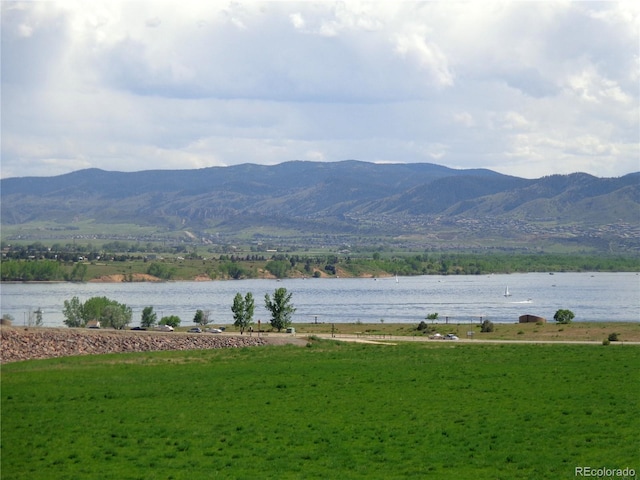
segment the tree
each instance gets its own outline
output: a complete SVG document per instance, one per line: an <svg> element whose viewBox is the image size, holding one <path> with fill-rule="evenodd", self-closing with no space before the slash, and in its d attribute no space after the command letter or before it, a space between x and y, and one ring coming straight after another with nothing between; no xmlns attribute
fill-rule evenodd
<svg viewBox="0 0 640 480"><path fill-rule="evenodd" d="M132 312L131 308L123 304L119 304L118 302L112 301L111 303L103 308L101 313L100 320L101 324L117 329L123 329L130 323L132 316Z"/></svg>
<svg viewBox="0 0 640 480"><path fill-rule="evenodd" d="M78 262L74 266L69 278L70 281L76 281L83 282L86 275L88 268L86 264Z"/></svg>
<svg viewBox="0 0 640 480"><path fill-rule="evenodd" d="M433 321L432 322L438 319L438 313L436 312L437 313L432 313L427 315L426 319L429 320Z"/></svg>
<svg viewBox="0 0 640 480"><path fill-rule="evenodd" d="M291 263L283 260L271 260L265 264L265 269L269 271L273 275L278 278L283 278L287 276L287 274L291 267Z"/></svg>
<svg viewBox="0 0 640 480"><path fill-rule="evenodd" d="M181 321L181 319L177 316L173 315L171 316L167 316L163 317L160 321L160 325L167 325L176 328L180 325Z"/></svg>
<svg viewBox="0 0 640 480"><path fill-rule="evenodd" d="M83 309L83 304L76 295L70 300L64 300L63 314L65 318L64 322L68 327L73 328L81 327L85 324L84 320Z"/></svg>
<svg viewBox="0 0 640 480"><path fill-rule="evenodd" d="M571 322L575 316L573 312L571 310L563 309L559 309L554 315L554 320L561 324L567 324L571 323Z"/></svg>
<svg viewBox="0 0 640 480"><path fill-rule="evenodd" d="M147 328L153 327L157 321L157 315L153 310L153 306L147 306L142 310L141 325L142 327Z"/></svg>
<svg viewBox="0 0 640 480"><path fill-rule="evenodd" d="M83 326L85 326L88 322L92 320L96 320L101 321L104 308L109 305L114 304L119 305L117 302L110 300L105 296L100 297L93 297L84 302L82 310Z"/></svg>
<svg viewBox="0 0 640 480"><path fill-rule="evenodd" d="M292 294L287 292L285 288L276 289L272 298L267 294L265 294L265 307L270 311L272 316L271 323L272 327L278 330L278 332L291 325L291 318L296 309L290 304Z"/></svg>
<svg viewBox="0 0 640 480"><path fill-rule="evenodd" d="M83 303L76 297L64 301L63 315L65 316L64 323L69 327L85 327L89 321L94 320L98 321L106 326L117 329L122 329L130 323L132 315L131 308L114 300L111 300L104 296L102 297L92 297Z"/></svg>
<svg viewBox="0 0 640 480"><path fill-rule="evenodd" d="M147 272L148 274L165 280L169 280L174 274L176 269L165 264L155 262L148 266Z"/></svg>
<svg viewBox="0 0 640 480"><path fill-rule="evenodd" d="M204 311L200 309L198 309L194 317L194 323L200 325L204 326L208 324L209 322L209 318L210 312L208 311Z"/></svg>
<svg viewBox="0 0 640 480"><path fill-rule="evenodd" d="M248 328L253 322L253 316L255 307L255 303L251 292L248 292L243 299L242 295L238 293L235 295L233 304L231 308L234 320L234 326L239 327L242 335L246 328Z"/></svg>
<svg viewBox="0 0 640 480"><path fill-rule="evenodd" d="M481 332L485 333L489 333L494 331L494 323L489 320L484 320L482 323L481 328Z"/></svg>

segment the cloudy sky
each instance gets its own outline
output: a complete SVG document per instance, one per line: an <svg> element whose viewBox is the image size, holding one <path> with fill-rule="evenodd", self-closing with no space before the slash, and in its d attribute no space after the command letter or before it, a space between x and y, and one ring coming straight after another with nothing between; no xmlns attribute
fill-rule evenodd
<svg viewBox="0 0 640 480"><path fill-rule="evenodd" d="M360 2L200 1L4 1L2 5L1 177L56 175L90 167L108 170L186 169L247 163L274 164L290 160L335 161L347 159L392 163L430 162L457 168L482 167L527 178L581 171L608 178L640 170L640 58L640 8L633 2L423 2L389 1Z"/></svg>

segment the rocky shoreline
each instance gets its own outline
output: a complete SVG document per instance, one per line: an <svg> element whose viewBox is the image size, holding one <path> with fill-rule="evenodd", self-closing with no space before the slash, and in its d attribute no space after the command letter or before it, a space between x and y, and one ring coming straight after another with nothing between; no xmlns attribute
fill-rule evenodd
<svg viewBox="0 0 640 480"><path fill-rule="evenodd" d="M132 352L143 352L167 350L184 350L230 348L236 348L265 345L269 342L262 338L243 336L149 332L141 332L106 330L88 330L64 328L21 328L2 326L0 330L0 364L28 360L80 355Z"/></svg>

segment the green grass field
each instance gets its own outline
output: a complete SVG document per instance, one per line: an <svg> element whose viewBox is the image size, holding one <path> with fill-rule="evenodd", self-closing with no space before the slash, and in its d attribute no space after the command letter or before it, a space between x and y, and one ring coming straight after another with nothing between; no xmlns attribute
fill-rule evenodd
<svg viewBox="0 0 640 480"><path fill-rule="evenodd" d="M373 345L311 340L307 348L290 345L228 350L107 355L21 362L2 366L1 474L3 479L265 479L332 478L545 479L574 478L575 466L640 469L638 432L640 348L633 346L423 344Z"/></svg>

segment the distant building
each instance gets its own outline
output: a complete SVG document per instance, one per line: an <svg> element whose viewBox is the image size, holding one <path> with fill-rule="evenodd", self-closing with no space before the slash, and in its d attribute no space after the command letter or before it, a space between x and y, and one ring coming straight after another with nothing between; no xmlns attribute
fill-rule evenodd
<svg viewBox="0 0 640 480"><path fill-rule="evenodd" d="M533 315L525 314L527 315L521 315L519 318L519 323L536 323L540 322L542 323L546 323L546 318Z"/></svg>

